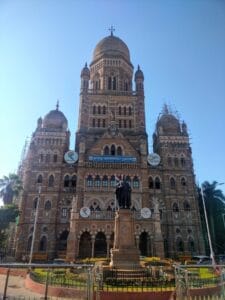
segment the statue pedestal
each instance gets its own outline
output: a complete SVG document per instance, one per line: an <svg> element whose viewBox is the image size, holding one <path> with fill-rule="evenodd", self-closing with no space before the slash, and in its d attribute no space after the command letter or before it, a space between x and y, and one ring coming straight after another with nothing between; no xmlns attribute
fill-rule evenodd
<svg viewBox="0 0 225 300"><path fill-rule="evenodd" d="M134 226L133 213L128 209L121 209L116 213L115 220L115 227L114 246L111 250L111 259L110 266L113 267L126 270L139 269L141 268L140 264L139 251L135 245Z"/></svg>

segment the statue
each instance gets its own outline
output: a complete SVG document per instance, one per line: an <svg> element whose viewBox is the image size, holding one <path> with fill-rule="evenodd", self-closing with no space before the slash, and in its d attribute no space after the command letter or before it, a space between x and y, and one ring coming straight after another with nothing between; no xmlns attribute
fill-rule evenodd
<svg viewBox="0 0 225 300"><path fill-rule="evenodd" d="M116 196L119 206L119 208L124 209L130 209L131 203L131 188L129 183L124 179L122 182L122 180L117 184L116 189Z"/></svg>

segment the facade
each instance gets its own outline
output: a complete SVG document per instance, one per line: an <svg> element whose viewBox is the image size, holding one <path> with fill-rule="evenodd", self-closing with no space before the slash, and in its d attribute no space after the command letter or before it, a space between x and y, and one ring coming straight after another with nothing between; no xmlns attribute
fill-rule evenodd
<svg viewBox="0 0 225 300"><path fill-rule="evenodd" d="M158 119L153 137L153 152L160 156L160 162L155 162L150 159L148 149L148 136L146 131L145 114L144 77L139 65L134 75L134 70L127 45L112 33L100 41L95 48L90 66L85 65L81 72L81 82L78 129L76 135L75 150L78 155L76 162L70 165L63 157L69 149L70 134L66 118L57 105L56 109L49 112L43 119L39 119L31 140L27 154L21 166L21 175L23 179L24 189L21 204L21 213L17 233L16 257L19 261L24 255L29 255L34 228L35 217L38 213L34 241L34 256L51 258L64 257L72 261L78 258L104 256L109 258L114 238L114 221L115 211L118 207L115 197L116 180L125 178L132 188L131 196L136 245L141 255L167 257L204 252L202 238L191 150L186 124L180 122L176 116L165 106ZM147 216L142 215L142 208L148 208Z"/></svg>

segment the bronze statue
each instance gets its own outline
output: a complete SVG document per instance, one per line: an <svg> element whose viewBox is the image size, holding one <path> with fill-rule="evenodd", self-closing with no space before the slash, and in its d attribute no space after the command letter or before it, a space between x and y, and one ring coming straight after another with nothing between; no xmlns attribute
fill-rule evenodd
<svg viewBox="0 0 225 300"><path fill-rule="evenodd" d="M116 189L116 196L118 203L120 209L130 209L131 203L131 188L129 183L124 179L122 182L122 180L117 184Z"/></svg>

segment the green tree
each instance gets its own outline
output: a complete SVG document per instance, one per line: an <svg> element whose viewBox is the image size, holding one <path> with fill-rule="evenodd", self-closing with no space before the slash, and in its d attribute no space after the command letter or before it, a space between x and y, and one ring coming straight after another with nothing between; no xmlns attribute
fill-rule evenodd
<svg viewBox="0 0 225 300"><path fill-rule="evenodd" d="M6 230L9 226L10 221L11 222L15 222L17 217L18 217L19 213L18 207L14 204L10 204L12 205L5 205L4 207L0 208L0 250L3 249L4 249L7 238Z"/></svg>
<svg viewBox="0 0 225 300"><path fill-rule="evenodd" d="M219 183L215 181L214 180L211 184L207 181L205 181L202 185L202 190L203 190L206 208L207 215L209 224L209 228L212 242L213 249L215 252L215 254L225 253L225 233L224 235L225 230L224 226L225 226L223 217L225 213L225 197L223 193L218 187ZM200 207L200 211L201 213L201 209Z"/></svg>
<svg viewBox="0 0 225 300"><path fill-rule="evenodd" d="M4 176L4 177L0 179L0 196L3 200L4 205L11 204L12 204L14 199L18 197L22 189L22 183L18 175L13 173L11 173L7 176Z"/></svg>

